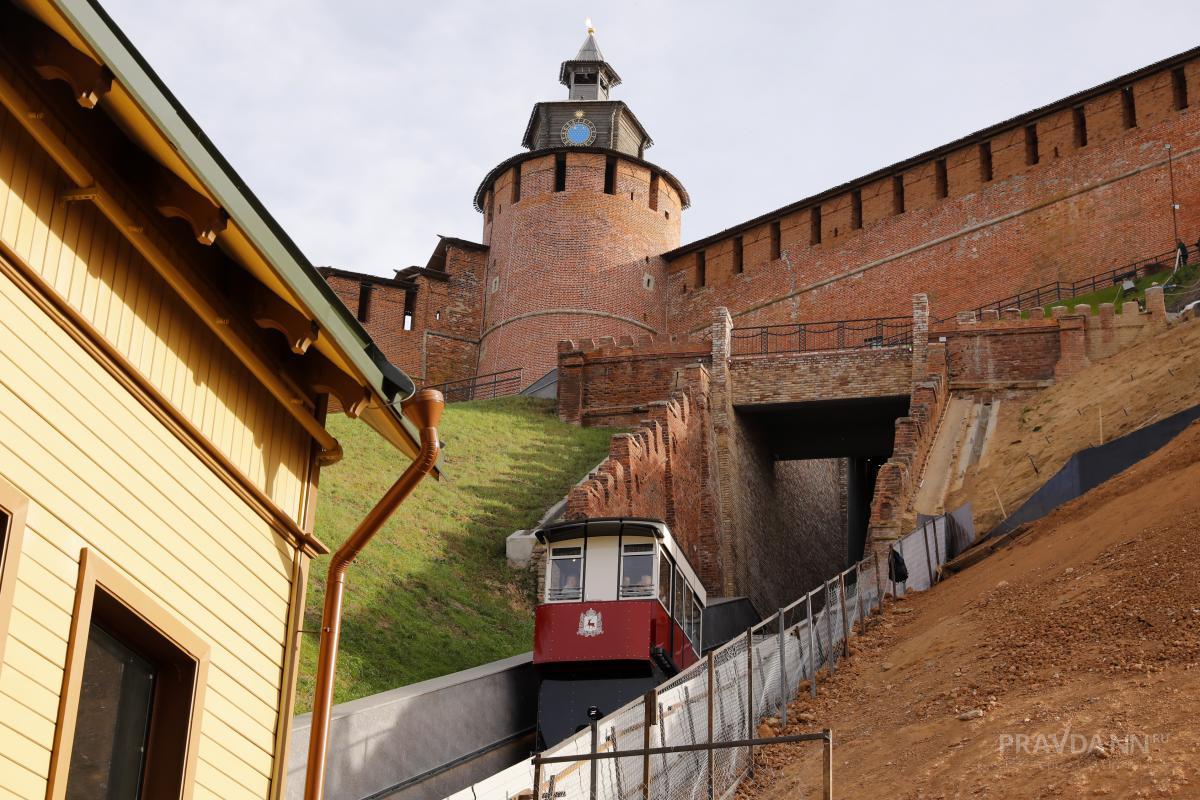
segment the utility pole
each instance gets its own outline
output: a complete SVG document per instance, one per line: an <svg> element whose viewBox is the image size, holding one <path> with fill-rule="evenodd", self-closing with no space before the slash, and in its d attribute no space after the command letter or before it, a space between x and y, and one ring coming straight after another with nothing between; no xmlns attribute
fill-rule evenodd
<svg viewBox="0 0 1200 800"><path fill-rule="evenodd" d="M1164 145L1167 154L1169 181L1174 239L1173 246L1177 246L1180 241L1178 227L1177 212L1179 207L1176 198L1173 171L1173 162L1172 147L1169 143Z"/></svg>

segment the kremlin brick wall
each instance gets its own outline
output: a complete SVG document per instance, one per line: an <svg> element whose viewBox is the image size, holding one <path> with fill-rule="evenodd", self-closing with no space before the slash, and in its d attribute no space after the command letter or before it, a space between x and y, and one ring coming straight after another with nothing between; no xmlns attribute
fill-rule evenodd
<svg viewBox="0 0 1200 800"><path fill-rule="evenodd" d="M1075 279L1172 250L1174 243L1166 144L1171 146L1180 235L1190 244L1200 236L1200 60L1132 80L1132 113L1120 87L1080 103L1084 122L1081 132L1075 106L1038 116L986 137L973 138L860 184L851 184L747 227L668 254L670 331L679 334L706 328L714 307L728 306L738 327L797 321L850 319L906 313L913 292L927 292L934 306L949 315L1053 281ZM734 253L740 236L741 272Z"/></svg>
<svg viewBox="0 0 1200 800"><path fill-rule="evenodd" d="M694 364L680 370L679 389L648 406L643 423L629 432L613 436L609 455L587 479L571 489L565 516L569 519L612 516L638 516L665 520L680 548L708 591L720 593L724 576L717 525L716 499L709 403L709 376L703 366Z"/></svg>

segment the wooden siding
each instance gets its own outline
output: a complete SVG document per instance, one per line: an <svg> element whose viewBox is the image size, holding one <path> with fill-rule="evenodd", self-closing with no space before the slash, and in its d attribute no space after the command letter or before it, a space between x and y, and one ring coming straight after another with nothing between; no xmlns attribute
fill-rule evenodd
<svg viewBox="0 0 1200 800"><path fill-rule="evenodd" d="M154 387L287 516L300 522L308 460L308 435L258 381L245 369L107 220L88 202L64 203L55 194L68 183L58 168L8 112L0 107L0 239L26 262L146 377ZM65 372L61 378L68 387L74 376Z"/></svg>
<svg viewBox="0 0 1200 800"><path fill-rule="evenodd" d="M0 774L4 775L2 796L44 798L81 548L90 547L212 647L196 777L196 797L265 798L270 790L293 564L291 547L229 488L4 275L0 278L0 475L30 499L8 639L0 672Z"/></svg>

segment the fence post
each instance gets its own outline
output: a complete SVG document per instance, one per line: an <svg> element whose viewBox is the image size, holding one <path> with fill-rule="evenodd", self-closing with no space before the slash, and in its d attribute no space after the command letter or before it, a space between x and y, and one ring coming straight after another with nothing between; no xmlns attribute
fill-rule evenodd
<svg viewBox="0 0 1200 800"><path fill-rule="evenodd" d="M670 773L668 769L668 758L666 752L661 755L662 765L662 779L664 786L664 796L669 797L671 793L670 790ZM663 722L665 714L662 704L659 702L657 706L659 726L659 741L660 747L666 748L665 729ZM658 690L654 690L656 695ZM689 715L689 725L690 723L690 713Z"/></svg>
<svg viewBox="0 0 1200 800"><path fill-rule="evenodd" d="M844 577L846 576L844 570L838 577L839 594L841 613L843 624L843 657L849 658L849 643L850 633Z"/></svg>
<svg viewBox="0 0 1200 800"><path fill-rule="evenodd" d="M540 759L540 754L534 756L533 796L533 800L541 800L541 792L540 785L541 781L542 765Z"/></svg>
<svg viewBox="0 0 1200 800"><path fill-rule="evenodd" d="M617 797L623 799L626 795L622 776L621 759L618 758L613 760L614 772L614 776L617 787ZM613 752L618 751L617 731L614 723L606 737L606 742L610 742Z"/></svg>
<svg viewBox="0 0 1200 800"><path fill-rule="evenodd" d="M779 658L781 710L781 725L786 728L787 722L787 713L789 697L785 655L785 622L784 609L780 608L777 613L778 619L778 644Z"/></svg>
<svg viewBox="0 0 1200 800"><path fill-rule="evenodd" d="M892 591L894 599L898 598L897 583L892 568L892 563L891 554L898 551L897 543L893 543L889 552L888 567L888 571L892 585Z"/></svg>
<svg viewBox="0 0 1200 800"><path fill-rule="evenodd" d="M817 681L815 657L814 632L814 624L811 598L812 600L812 591L806 595L807 617L807 624L809 644L808 651L808 658L810 677L810 693L814 699L817 695Z"/></svg>
<svg viewBox="0 0 1200 800"><path fill-rule="evenodd" d="M657 688L651 688L644 696L645 705L644 714L643 749L649 749L652 745L651 730L656 720L655 712L657 707ZM643 756L642 795L643 800L650 800L651 774L651 759L648 753Z"/></svg>
<svg viewBox="0 0 1200 800"><path fill-rule="evenodd" d="M862 560L855 563L856 578L855 582L856 588L856 610L860 628L860 635L866 631L866 618L863 614L861 585L862 583Z"/></svg>
<svg viewBox="0 0 1200 800"><path fill-rule="evenodd" d="M590 772L589 776L590 780L589 800L597 800L598 776L598 766L599 760L595 757L598 752L598 715L588 714L593 718L590 720L591 742L591 746L590 750L592 757L590 761Z"/></svg>
<svg viewBox="0 0 1200 800"><path fill-rule="evenodd" d="M880 569L878 550L872 549L875 569L878 606L879 609L882 609L882 605L886 592L886 579Z"/></svg>
<svg viewBox="0 0 1200 800"><path fill-rule="evenodd" d="M836 657L835 642L833 632L833 619L830 604L830 591L831 581L827 580L824 585L825 595L825 603L823 612L825 616L829 646L828 655L827 659L831 678L836 673Z"/></svg>
<svg viewBox="0 0 1200 800"><path fill-rule="evenodd" d="M832 800L833 796L833 783L832 772L833 768L832 741L832 733L831 729L824 729L825 738L823 744L823 757L822 759L824 780L823 793L824 800Z"/></svg>
<svg viewBox="0 0 1200 800"><path fill-rule="evenodd" d="M689 737L693 745L697 744L694 715L692 704L688 685L684 685L683 690L685 705L685 712L688 724ZM701 762L701 756L700 751L693 751L693 755L696 766L697 772L702 771ZM660 726L660 737L664 736L664 727ZM664 771L666 767L666 757L664 754Z"/></svg>
<svg viewBox="0 0 1200 800"><path fill-rule="evenodd" d="M754 673L753 665L754 651L753 628L749 628L746 635L747 641L747 677L748 691L747 714L747 739L754 739L756 732L755 726L756 708L753 677ZM753 775L753 764L754 748L752 744L748 748L748 766L750 774Z"/></svg>
<svg viewBox="0 0 1200 800"><path fill-rule="evenodd" d="M709 651L707 658L707 729L708 733L707 742L707 783L709 800L715 800L715 777L714 773L715 759L715 754L712 746L714 737L715 691L715 665L713 651Z"/></svg>
<svg viewBox="0 0 1200 800"><path fill-rule="evenodd" d="M929 547L928 522L926 522L922 527L923 538L927 560L927 566L929 577L930 588L932 588L935 580Z"/></svg>

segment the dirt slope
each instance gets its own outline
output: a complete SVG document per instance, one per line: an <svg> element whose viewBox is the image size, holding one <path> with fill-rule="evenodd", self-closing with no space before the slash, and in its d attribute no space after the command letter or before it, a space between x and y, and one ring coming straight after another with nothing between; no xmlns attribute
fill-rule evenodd
<svg viewBox="0 0 1200 800"><path fill-rule="evenodd" d="M1034 525L1023 539L930 590L889 607L877 625L855 641L854 657L820 691L816 703L804 696L790 714L811 714L810 721L789 731L833 728L836 798L967 798L1200 797L1200 423L1196 423L1161 451ZM757 800L791 798L820 784L817 748L800 746L767 753L752 795ZM979 719L959 721L960 713L982 710Z"/></svg>
<svg viewBox="0 0 1200 800"><path fill-rule="evenodd" d="M1002 400L996 429L983 459L967 471L962 487L947 498L945 508L954 508L969 500L973 503L977 530L987 531L1002 518L996 492L1010 514L1077 451L1114 438L1200 402L1200 320L1192 320L1171 327L1114 356L1094 364L1069 379L1034 394Z"/></svg>

